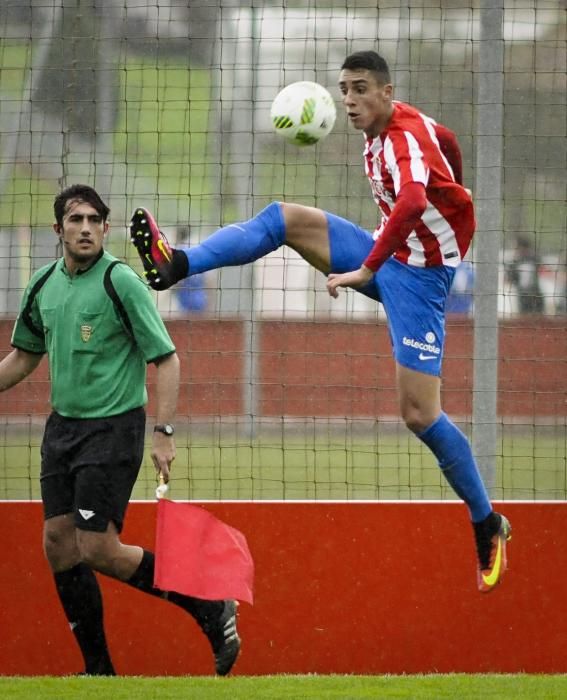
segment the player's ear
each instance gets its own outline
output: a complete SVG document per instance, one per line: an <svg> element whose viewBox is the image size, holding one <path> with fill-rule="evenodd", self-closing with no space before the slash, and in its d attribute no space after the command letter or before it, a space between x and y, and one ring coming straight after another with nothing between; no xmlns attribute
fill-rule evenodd
<svg viewBox="0 0 567 700"><path fill-rule="evenodd" d="M53 229L58 236L60 239L62 235L62 227L59 223L55 222L53 225Z"/></svg>
<svg viewBox="0 0 567 700"><path fill-rule="evenodd" d="M391 83L387 83L389 84L384 85L383 90L384 97L389 100L393 100L393 86Z"/></svg>

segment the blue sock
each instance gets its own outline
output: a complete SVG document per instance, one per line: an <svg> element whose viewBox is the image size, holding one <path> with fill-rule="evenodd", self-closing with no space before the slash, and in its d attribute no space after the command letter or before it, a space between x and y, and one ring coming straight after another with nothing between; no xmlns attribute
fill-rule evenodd
<svg viewBox="0 0 567 700"><path fill-rule="evenodd" d="M487 517L492 510L491 504L472 452L468 439L443 411L438 418L426 429L417 436L434 454L445 477L453 489L469 508L473 522L479 522Z"/></svg>
<svg viewBox="0 0 567 700"><path fill-rule="evenodd" d="M283 244L285 239L285 225L280 203L272 202L254 217L246 222L228 225L218 230L212 234L200 244L189 248L178 248L187 254L189 265L189 276L227 266L240 266L254 261L275 250Z"/></svg>

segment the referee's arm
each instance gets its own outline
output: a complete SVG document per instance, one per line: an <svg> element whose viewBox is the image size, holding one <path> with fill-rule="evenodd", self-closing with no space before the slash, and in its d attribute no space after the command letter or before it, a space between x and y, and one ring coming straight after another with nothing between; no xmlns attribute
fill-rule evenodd
<svg viewBox="0 0 567 700"><path fill-rule="evenodd" d="M41 361L44 354L30 353L18 348L14 348L7 356L0 361L0 391L4 391L17 384L34 371Z"/></svg>
<svg viewBox="0 0 567 700"><path fill-rule="evenodd" d="M155 361L157 368L156 385L156 424L173 424L176 413L180 379L180 364L178 355L174 352ZM176 455L174 439L159 432L153 432L151 456L157 473L162 475L167 484L171 465Z"/></svg>

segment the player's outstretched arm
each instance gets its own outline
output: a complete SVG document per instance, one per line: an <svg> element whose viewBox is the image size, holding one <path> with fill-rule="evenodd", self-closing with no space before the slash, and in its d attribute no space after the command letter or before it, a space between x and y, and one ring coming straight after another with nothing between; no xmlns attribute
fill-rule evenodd
<svg viewBox="0 0 567 700"><path fill-rule="evenodd" d="M5 391L18 383L34 371L42 359L43 355L31 353L15 348L0 362L0 391Z"/></svg>

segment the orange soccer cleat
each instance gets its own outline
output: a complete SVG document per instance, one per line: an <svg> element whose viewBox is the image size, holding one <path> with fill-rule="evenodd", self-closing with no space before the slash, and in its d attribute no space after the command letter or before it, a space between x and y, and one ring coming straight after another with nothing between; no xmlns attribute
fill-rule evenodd
<svg viewBox="0 0 567 700"><path fill-rule="evenodd" d="M160 290L166 289L176 282L172 275L172 262L174 253L163 233L159 230L158 226L150 212L146 208L139 207L134 210L130 225L131 240L135 247L141 259L147 281L153 289Z"/></svg>
<svg viewBox="0 0 567 700"><path fill-rule="evenodd" d="M507 568L506 544L511 538L511 526L506 517L498 513L492 512L486 519L479 523L473 523L475 535L478 559L477 579L479 591L485 593L491 592L501 580Z"/></svg>

